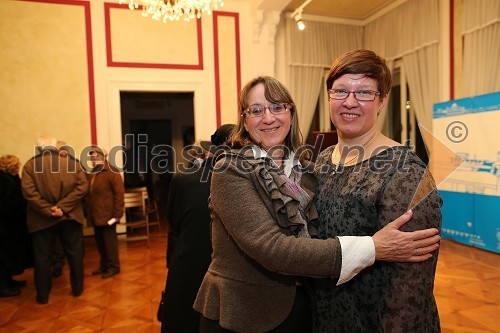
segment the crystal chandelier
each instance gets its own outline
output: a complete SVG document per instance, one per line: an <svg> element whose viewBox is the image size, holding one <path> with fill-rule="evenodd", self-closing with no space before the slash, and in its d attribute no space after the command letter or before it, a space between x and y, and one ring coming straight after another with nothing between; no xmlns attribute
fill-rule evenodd
<svg viewBox="0 0 500 333"><path fill-rule="evenodd" d="M134 10L142 6L142 15L146 17L150 16L155 20L166 22L169 20L171 21L183 19L183 20L188 21L195 18L201 18L202 13L212 14L212 10L216 10L224 5L223 0L120 0L119 4L128 4L129 9Z"/></svg>

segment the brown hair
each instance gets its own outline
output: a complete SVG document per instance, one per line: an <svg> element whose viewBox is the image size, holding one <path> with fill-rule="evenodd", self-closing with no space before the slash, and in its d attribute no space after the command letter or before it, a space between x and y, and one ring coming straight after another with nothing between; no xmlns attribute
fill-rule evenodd
<svg viewBox="0 0 500 333"><path fill-rule="evenodd" d="M11 155L4 155L0 157L0 170L7 172L11 174L16 174L19 172L20 162L19 158L17 156Z"/></svg>
<svg viewBox="0 0 500 333"><path fill-rule="evenodd" d="M242 148L249 145L258 143L253 141L249 134L244 127L245 117L244 112L248 106L248 95L251 89L260 84L264 84L265 94L265 98L272 103L285 103L290 105L291 119L291 128L285 140L285 146L296 153L303 143L303 138L299 128L297 111L292 97L287 88L280 82L274 78L269 76L259 76L248 82L243 88L240 94L239 101L239 105L240 119L229 139L229 144L234 148Z"/></svg>
<svg viewBox="0 0 500 333"><path fill-rule="evenodd" d="M326 88L330 90L335 80L346 74L362 74L377 81L378 89L382 97L388 94L392 85L392 76L390 71L386 64L385 60L370 50L359 49L347 52L339 56L335 61L330 69L326 83Z"/></svg>

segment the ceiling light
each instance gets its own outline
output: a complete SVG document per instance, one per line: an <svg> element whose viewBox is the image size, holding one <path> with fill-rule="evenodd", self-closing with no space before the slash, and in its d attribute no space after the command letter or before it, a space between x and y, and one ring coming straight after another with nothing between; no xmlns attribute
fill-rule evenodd
<svg viewBox="0 0 500 333"><path fill-rule="evenodd" d="M290 17L295 19L297 26L298 29L302 31L303 30L307 27L302 19L302 13L305 6L309 4L312 0L305 0L305 2L294 11L290 16Z"/></svg>
<svg viewBox="0 0 500 333"><path fill-rule="evenodd" d="M302 19L302 13L300 12L295 16L295 20L297 25L297 28L302 31L303 30L304 30L306 26L305 25L304 21Z"/></svg>
<svg viewBox="0 0 500 333"><path fill-rule="evenodd" d="M182 19L186 21L197 18L197 19L201 18L202 13L211 14L213 10L216 10L224 5L223 0L119 0L120 4L126 3L131 10L137 9L142 5L142 15L147 17L150 16L156 20L160 20L164 22L178 20Z"/></svg>

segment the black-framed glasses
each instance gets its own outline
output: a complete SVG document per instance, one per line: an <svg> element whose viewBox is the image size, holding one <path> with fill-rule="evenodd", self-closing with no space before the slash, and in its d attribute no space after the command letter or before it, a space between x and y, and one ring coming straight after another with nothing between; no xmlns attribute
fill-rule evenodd
<svg viewBox="0 0 500 333"><path fill-rule="evenodd" d="M289 111L290 109L290 105L285 103L273 103L272 105L266 106L258 104L254 104L245 109L242 114L251 118L264 116L266 108L267 110L268 108L272 115L278 115L283 114Z"/></svg>
<svg viewBox="0 0 500 333"><path fill-rule="evenodd" d="M371 90L348 91L344 89L329 89L328 94L331 99L340 100L347 99L351 92L352 93L354 94L354 98L359 101L372 101L376 98L375 97L380 95L380 92Z"/></svg>

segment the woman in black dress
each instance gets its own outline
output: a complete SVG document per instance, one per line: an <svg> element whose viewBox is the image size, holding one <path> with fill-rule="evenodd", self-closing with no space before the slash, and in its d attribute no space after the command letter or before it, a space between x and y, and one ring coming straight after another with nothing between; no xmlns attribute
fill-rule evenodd
<svg viewBox="0 0 500 333"><path fill-rule="evenodd" d="M385 103L392 83L391 74L384 60L369 50L356 50L340 56L332 66L327 81L330 104L330 116L337 129L340 142L334 147L329 147L319 155L315 170L319 181L315 203L319 212L319 233L322 238L350 235L365 236L372 235L385 226L386 222L392 220L409 208L413 209L413 219L400 229L406 231L441 227L441 199L435 187L434 181L423 162L408 148L384 136L377 128L377 116ZM349 282L339 286L330 280L316 280L316 291L315 332L440 332L439 317L433 293L434 280L438 254L437 249L430 260L418 263L400 263L377 261Z"/></svg>

